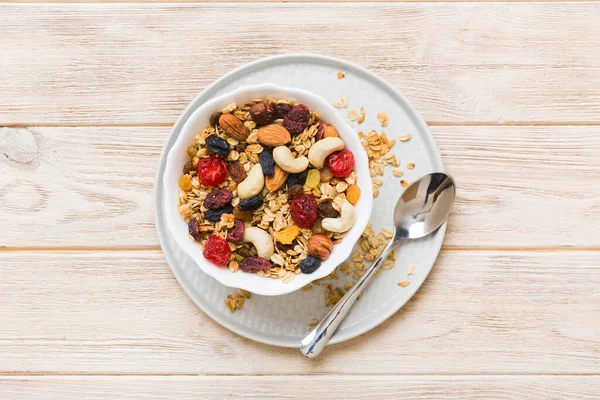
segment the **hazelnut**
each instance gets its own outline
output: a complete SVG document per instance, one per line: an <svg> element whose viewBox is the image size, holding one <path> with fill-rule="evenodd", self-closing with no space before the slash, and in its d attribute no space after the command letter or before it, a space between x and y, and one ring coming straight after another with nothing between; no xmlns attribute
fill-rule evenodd
<svg viewBox="0 0 600 400"><path fill-rule="evenodd" d="M317 142L318 141L324 138L331 137L339 137L339 135L336 129L332 125L324 123L320 123L317 127L317 133L315 138Z"/></svg>
<svg viewBox="0 0 600 400"><path fill-rule="evenodd" d="M326 260L330 255L333 249L333 244L331 240L326 236L320 234L316 234L311 236L307 244L308 253L313 257L322 261Z"/></svg>
<svg viewBox="0 0 600 400"><path fill-rule="evenodd" d="M257 103L250 108L250 114L254 122L259 125L266 125L272 123L274 119L275 112L273 107L268 103Z"/></svg>

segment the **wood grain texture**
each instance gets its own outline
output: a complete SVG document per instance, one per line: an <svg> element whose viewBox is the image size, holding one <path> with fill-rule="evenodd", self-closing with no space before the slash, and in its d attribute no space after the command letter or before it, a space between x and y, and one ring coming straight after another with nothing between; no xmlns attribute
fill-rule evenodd
<svg viewBox="0 0 600 400"><path fill-rule="evenodd" d="M600 174L600 127L432 127L447 170L456 178L459 187L456 204L445 243L445 247L511 247L526 248L560 246L600 247L600 186L592 184ZM9 159L0 160L0 218L3 222L0 232L0 247L158 248L158 243L153 220L153 187L159 154L170 127L130 127L126 128L90 127L86 128L31 128L20 132L35 139L29 153L24 151L18 155L34 158L29 164ZM14 146L3 145L0 139L0 152L9 153L15 160ZM396 185L398 178L389 178Z"/></svg>
<svg viewBox="0 0 600 400"><path fill-rule="evenodd" d="M528 373L598 374L600 370L600 252L586 251L551 252L443 251L431 275L414 298L392 318L366 335L328 349L326 356L315 360L304 359L295 349L280 349L243 339L221 327L196 308L180 288L160 252L52 253L5 253L0 261L0 303L3 307L0 329L0 372L18 374L32 373L85 374L277 374L483 374ZM251 298L244 307L253 307Z"/></svg>
<svg viewBox="0 0 600 400"><path fill-rule="evenodd" d="M415 377L363 376L264 377L15 377L0 377L0 398L14 400L66 400L137 399L142 398L152 400L166 399L173 400L195 398L214 400L226 398L242 399L296 399L335 398L353 400L409 399L420 400L428 399L451 400L459 399L520 400L525 398L587 400L597 399L597 394L600 389L600 379L596 376L574 377L529 376L525 377L506 376L476 377L449 376Z"/></svg>
<svg viewBox="0 0 600 400"><path fill-rule="evenodd" d="M486 123L499 124L521 122L600 123L600 52L590 50L600 47L599 2L584 3L463 3L313 4L309 7L303 4L246 4L165 5L141 4L80 4L76 5L0 4L0 47L2 54L0 65L0 125L19 125L168 124L173 122L185 106L206 86L231 69L264 56L293 52L315 52L346 58L373 70L410 98L428 122L437 123ZM264 34L266 25L275 34ZM224 29L223 18L226 14L228 23Z"/></svg>

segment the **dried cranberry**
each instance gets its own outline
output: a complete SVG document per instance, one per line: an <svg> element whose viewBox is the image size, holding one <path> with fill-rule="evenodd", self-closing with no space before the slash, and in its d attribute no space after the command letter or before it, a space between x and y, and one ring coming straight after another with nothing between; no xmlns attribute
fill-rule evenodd
<svg viewBox="0 0 600 400"><path fill-rule="evenodd" d="M302 273L306 274L310 274L317 270L321 265L321 261L313 257L309 256L302 260L299 264Z"/></svg>
<svg viewBox="0 0 600 400"><path fill-rule="evenodd" d="M283 123L284 126L293 136L302 132L306 129L310 117L310 113L308 107L303 104L298 104L291 109L284 118Z"/></svg>
<svg viewBox="0 0 600 400"><path fill-rule="evenodd" d="M285 117L288 114L292 107L288 104L286 103L276 103L274 107L274 111L275 113L274 118L277 119L281 119Z"/></svg>
<svg viewBox="0 0 600 400"><path fill-rule="evenodd" d="M302 228L310 228L316 220L317 216L317 205L316 201L312 195L308 194L304 194L297 197L292 201L291 206L291 216L296 225Z"/></svg>
<svg viewBox="0 0 600 400"><path fill-rule="evenodd" d="M344 178L350 175L354 167L355 162L353 154L350 150L344 149L331 154L326 158L326 162L333 175L336 177Z"/></svg>
<svg viewBox="0 0 600 400"><path fill-rule="evenodd" d="M220 220L222 215L225 214L233 214L233 207L231 204L227 204L227 205L221 208L214 210L207 210L205 213L205 218L210 221L215 222L221 221Z"/></svg>
<svg viewBox="0 0 600 400"><path fill-rule="evenodd" d="M210 192L206 197L203 204L207 209L215 210L223 207L230 203L232 196L232 192L227 189L217 189Z"/></svg>
<svg viewBox="0 0 600 400"><path fill-rule="evenodd" d="M189 234L195 239L193 240L199 241L201 240L198 222L196 218L192 218L189 222L188 224L188 228Z"/></svg>
<svg viewBox="0 0 600 400"><path fill-rule="evenodd" d="M245 258L242 262L241 262L239 266L242 271L251 273L255 273L261 270L267 270L272 268L271 262L263 258L255 256Z"/></svg>
<svg viewBox="0 0 600 400"><path fill-rule="evenodd" d="M225 180L227 176L227 168L225 162L219 158L213 156L206 158L200 159L197 166L198 176L202 185L206 186L211 187L217 186Z"/></svg>
<svg viewBox="0 0 600 400"><path fill-rule="evenodd" d="M234 226L230 229L227 236L227 240L228 240L235 243L241 243L243 240L243 235L245 228L245 224L241 221L236 219L234 222Z"/></svg>
<svg viewBox="0 0 600 400"><path fill-rule="evenodd" d="M214 235L210 235L207 241L204 246L203 254L205 258L214 264L220 267L223 267L228 264L231 256L231 249L228 244L227 241L218 236L213 234Z"/></svg>

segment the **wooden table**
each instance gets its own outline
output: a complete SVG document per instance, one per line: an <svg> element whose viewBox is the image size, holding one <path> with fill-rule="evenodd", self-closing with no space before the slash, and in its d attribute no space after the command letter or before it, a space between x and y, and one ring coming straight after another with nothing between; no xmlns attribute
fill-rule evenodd
<svg viewBox="0 0 600 400"><path fill-rule="evenodd" d="M144 399L295 398L385 399L532 398L598 399L600 387L600 2L514 2L273 3L119 4L0 4L0 128L0 223L0 399ZM303 359L297 350L269 347L238 337L212 321L189 300L175 280L161 252L154 228L152 202L154 175L161 147L180 111L207 85L233 68L260 57L291 52L317 52L356 61L380 75L412 100L432 129L448 171L455 176L460 190L441 256L423 288L399 313L367 335L333 347L317 360Z"/></svg>

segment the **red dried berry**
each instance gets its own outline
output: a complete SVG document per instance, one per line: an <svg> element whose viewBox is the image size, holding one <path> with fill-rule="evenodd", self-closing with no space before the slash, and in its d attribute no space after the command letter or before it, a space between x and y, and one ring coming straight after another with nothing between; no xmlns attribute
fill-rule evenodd
<svg viewBox="0 0 600 400"><path fill-rule="evenodd" d="M217 189L210 192L205 199L203 204L207 209L214 210L219 209L229 204L232 198L232 192L227 189Z"/></svg>
<svg viewBox="0 0 600 400"><path fill-rule="evenodd" d="M292 201L291 206L291 216L293 220L296 225L302 228L311 228L317 217L317 205L316 201L312 195L308 194L304 194L297 197Z"/></svg>
<svg viewBox="0 0 600 400"><path fill-rule="evenodd" d="M195 239L193 240L200 241L201 239L201 234L200 236L199 226L198 222L196 218L193 218L189 221L188 226L188 231L190 235Z"/></svg>
<svg viewBox="0 0 600 400"><path fill-rule="evenodd" d="M285 117L291 109L292 108L290 104L284 103L276 103L274 107L274 118L277 119L281 119Z"/></svg>
<svg viewBox="0 0 600 400"><path fill-rule="evenodd" d="M203 254L205 258L214 264L220 267L224 267L229 263L231 255L231 249L228 244L227 241L218 236L213 234L214 235L210 235L207 241L204 246Z"/></svg>
<svg viewBox="0 0 600 400"><path fill-rule="evenodd" d="M298 104L291 109L284 118L283 123L284 127L293 135L301 133L306 129L310 117L310 113L308 107L303 104Z"/></svg>
<svg viewBox="0 0 600 400"><path fill-rule="evenodd" d="M217 186L225 180L227 176L227 167L224 161L222 159L212 156L214 157L203 158L199 160L197 167L198 176L202 185L206 186L211 187Z"/></svg>
<svg viewBox="0 0 600 400"><path fill-rule="evenodd" d="M241 243L243 240L243 235L245 228L245 224L241 221L236 219L234 222L234 226L230 229L227 236L227 240L236 243Z"/></svg>
<svg viewBox="0 0 600 400"><path fill-rule="evenodd" d="M354 167L355 162L353 154L350 150L344 149L331 154L326 158L326 162L330 170L335 177L345 178L350 175Z"/></svg>
<svg viewBox="0 0 600 400"><path fill-rule="evenodd" d="M250 273L255 273L261 270L267 270L272 268L271 262L263 258L255 256L251 256L246 258L241 262L239 266L242 271Z"/></svg>

